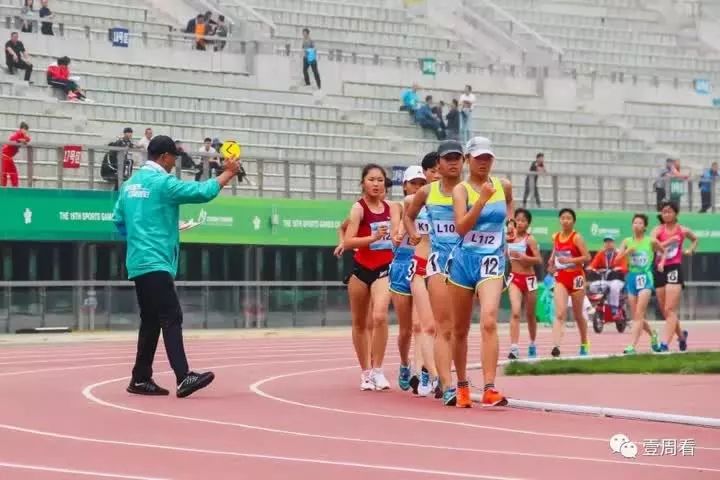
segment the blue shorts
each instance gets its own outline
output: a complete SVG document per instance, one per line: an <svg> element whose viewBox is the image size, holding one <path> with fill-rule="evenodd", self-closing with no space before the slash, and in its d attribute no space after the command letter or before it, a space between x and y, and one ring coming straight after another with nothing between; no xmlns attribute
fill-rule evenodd
<svg viewBox="0 0 720 480"><path fill-rule="evenodd" d="M409 259L395 260L393 262L390 266L390 291L399 294L407 296L411 296L411 289L410 284L413 274L411 267L413 261L410 257Z"/></svg>
<svg viewBox="0 0 720 480"><path fill-rule="evenodd" d="M449 278L449 282L461 287L474 291L484 281L492 279L505 279L506 259L504 254L499 255L476 253L458 247L454 253L448 264Z"/></svg>
<svg viewBox="0 0 720 480"><path fill-rule="evenodd" d="M448 275L447 264L454 246L450 247L452 248L444 249L432 250L427 260L426 275L426 279L436 274Z"/></svg>
<svg viewBox="0 0 720 480"><path fill-rule="evenodd" d="M639 273L635 272L631 272L627 274L625 281L627 293L633 296L637 296L643 290L649 290L652 292L654 289L654 280L652 272Z"/></svg>

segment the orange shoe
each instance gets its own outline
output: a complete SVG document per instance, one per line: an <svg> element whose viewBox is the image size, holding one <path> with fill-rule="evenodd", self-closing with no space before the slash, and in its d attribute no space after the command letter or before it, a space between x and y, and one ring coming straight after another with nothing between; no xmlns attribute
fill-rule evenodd
<svg viewBox="0 0 720 480"><path fill-rule="evenodd" d="M489 389L484 392L482 401L482 405L485 407L504 406L508 404L508 399L498 391L494 389Z"/></svg>
<svg viewBox="0 0 720 480"><path fill-rule="evenodd" d="M457 386L457 395L456 406L459 408L472 408L472 401L470 397L470 390L469 386L462 386L464 387Z"/></svg>

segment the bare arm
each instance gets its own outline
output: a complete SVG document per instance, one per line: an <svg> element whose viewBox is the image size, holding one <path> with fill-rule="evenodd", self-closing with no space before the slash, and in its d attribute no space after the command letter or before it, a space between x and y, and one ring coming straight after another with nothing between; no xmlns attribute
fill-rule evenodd
<svg viewBox="0 0 720 480"><path fill-rule="evenodd" d="M581 255L577 257L570 258L568 263L574 263L579 266L581 266L590 261L591 257L583 237L579 234L576 234L575 239L575 244L580 251Z"/></svg>
<svg viewBox="0 0 720 480"><path fill-rule="evenodd" d="M696 252L698 245L698 238L691 229L684 228L684 233L686 238L692 241L690 248L685 251L685 255L692 255Z"/></svg>
<svg viewBox="0 0 720 480"><path fill-rule="evenodd" d="M623 240L623 242L621 243L617 257L618 260L623 258L627 255L631 254L633 251L633 249L628 249L627 246L627 240Z"/></svg>
<svg viewBox="0 0 720 480"><path fill-rule="evenodd" d="M510 219L514 217L514 213L515 211L513 194L512 189L512 185L510 181L506 179L501 179L502 186L504 191L506 200L507 208L507 218Z"/></svg>
<svg viewBox="0 0 720 480"><path fill-rule="evenodd" d="M401 242L404 231L402 227L402 219L403 207L404 203L397 202L393 202L390 204L391 224L391 237L395 245L397 245Z"/></svg>
<svg viewBox="0 0 720 480"><path fill-rule="evenodd" d="M542 258L537 241L532 237L528 237L527 242L528 246L533 254L532 258L524 253L519 256L516 260L520 261L523 265L528 266L532 266L541 264Z"/></svg>
<svg viewBox="0 0 720 480"><path fill-rule="evenodd" d="M455 216L456 232L458 235L463 236L471 230L476 223L485 205L495 192L495 190L491 183L484 183L480 195L469 210L467 209L468 193L465 187L461 184L457 185L453 190L453 207Z"/></svg>
<svg viewBox="0 0 720 480"><path fill-rule="evenodd" d="M420 237L417 232L415 226L415 221L422 208L426 203L430 189L430 185L427 185L415 193L408 205L404 216L403 217L403 224L412 245L416 245L420 242Z"/></svg>

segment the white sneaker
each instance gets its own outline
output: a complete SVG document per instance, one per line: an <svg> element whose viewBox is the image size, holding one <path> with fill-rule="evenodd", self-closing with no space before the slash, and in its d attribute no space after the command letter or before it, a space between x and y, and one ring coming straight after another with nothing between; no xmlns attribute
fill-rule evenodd
<svg viewBox="0 0 720 480"><path fill-rule="evenodd" d="M371 378L372 383L374 384L375 390L379 391L384 390L390 389L390 384L380 369L374 369Z"/></svg>
<svg viewBox="0 0 720 480"><path fill-rule="evenodd" d="M436 386L437 388L438 379L436 378L431 379L428 373L423 372L423 377L427 376L427 382L424 377L422 382L418 389L418 396L426 397L435 390Z"/></svg>
<svg viewBox="0 0 720 480"><path fill-rule="evenodd" d="M361 379L360 390L363 391L370 391L375 390L375 385L372 380L369 372L363 372L361 375Z"/></svg>

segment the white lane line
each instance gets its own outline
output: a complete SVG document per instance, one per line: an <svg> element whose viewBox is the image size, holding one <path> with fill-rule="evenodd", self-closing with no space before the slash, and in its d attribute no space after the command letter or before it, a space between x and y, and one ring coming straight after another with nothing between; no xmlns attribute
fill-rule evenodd
<svg viewBox="0 0 720 480"><path fill-rule="evenodd" d="M127 480L167 480L167 479L156 477L150 477L129 475L103 472L90 471L62 468L34 465L0 462L0 468L26 470L47 472L68 474L104 478L109 478Z"/></svg>
<svg viewBox="0 0 720 480"><path fill-rule="evenodd" d="M482 425L444 420L386 414L374 412L347 410L299 402L275 396L263 391L260 387L265 384L281 379L305 375L343 370L357 367L336 367L334 368L296 372L265 378L251 385L250 390L263 397L284 403L302 407L334 412L337 413L387 418L438 424L455 425L471 428L544 437L559 438L588 441L594 441L607 443L609 439L555 433L551 433L502 427ZM699 449L720 451L720 447L696 447Z"/></svg>
<svg viewBox="0 0 720 480"><path fill-rule="evenodd" d="M181 452L266 460L358 468L361 469L399 472L447 477L486 480L523 480L518 477L512 477L463 473L452 471L433 470L389 465L372 464L344 461L334 461L310 458L255 454L240 452L215 450L165 445L120 441L60 434L0 424L0 428L36 435L60 439L116 446L135 447L145 449L154 449ZM120 477L142 480L159 480L136 477Z"/></svg>
<svg viewBox="0 0 720 480"><path fill-rule="evenodd" d="M240 423L171 414L140 409L112 403L101 399L94 395L93 390L99 387L127 379L123 378L107 380L87 387L83 390L83 395L92 402L108 407L129 412L187 421L234 427L285 435L318 439L390 446L399 446L417 449L421 448L437 450L478 453L550 459L629 465L627 461L582 457L532 453L527 452L470 448L391 441L326 435L286 430ZM660 468L670 468L696 471L702 467L657 464L641 462L632 462L631 465ZM431 422L465 426L477 426L472 424L464 424L457 422L427 420ZM245 365L222 365L205 368L216 369L241 367ZM716 471L720 474L720 469L714 470L710 467L709 471ZM394 418L405 418L385 415L379 415ZM608 442L607 438L602 440L604 444Z"/></svg>

